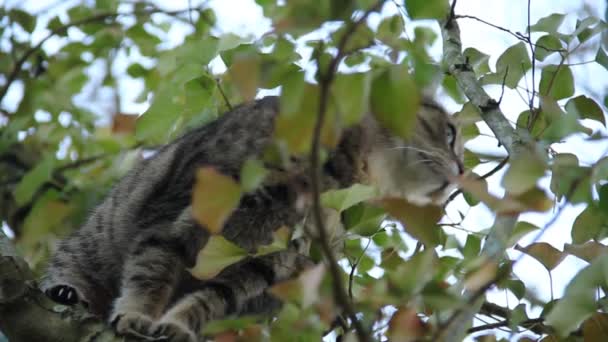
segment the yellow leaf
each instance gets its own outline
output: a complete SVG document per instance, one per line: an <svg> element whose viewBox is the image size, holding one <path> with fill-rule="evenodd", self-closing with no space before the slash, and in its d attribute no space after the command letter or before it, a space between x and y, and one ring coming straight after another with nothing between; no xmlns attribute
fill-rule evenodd
<svg viewBox="0 0 608 342"><path fill-rule="evenodd" d="M404 225L404 229L415 238L428 246L436 246L439 242L439 230L436 224L442 216L442 208L435 206L420 206L410 203L404 199L394 198L387 198L380 200L381 204L390 215L398 220Z"/></svg>
<svg viewBox="0 0 608 342"><path fill-rule="evenodd" d="M291 230L286 226L282 226L274 231L272 235L273 235L273 240L271 244L267 245L263 245L259 247L255 255L259 256L279 251L286 249L289 243L291 235Z"/></svg>
<svg viewBox="0 0 608 342"><path fill-rule="evenodd" d="M464 285L468 291L474 292L480 289L496 278L496 275L498 270L498 266L495 262L491 261L487 261L481 265L478 269L473 272L466 277Z"/></svg>
<svg viewBox="0 0 608 342"><path fill-rule="evenodd" d="M279 283L271 287L269 291L274 295L283 300L298 303L304 308L308 307L316 302L319 297L319 288L325 272L325 267L323 264L319 264L302 272L297 278Z"/></svg>
<svg viewBox="0 0 608 342"><path fill-rule="evenodd" d="M228 71L236 87L244 100L253 100L256 94L260 77L260 58L256 55L237 55L235 58L233 63Z"/></svg>
<svg viewBox="0 0 608 342"><path fill-rule="evenodd" d="M207 243L199 252L197 256L197 260L195 266L189 270L194 277L205 280L211 279L221 272L225 268L235 263L248 256L248 253L243 249L237 246L220 235L215 235L210 237Z"/></svg>
<svg viewBox="0 0 608 342"><path fill-rule="evenodd" d="M238 206L242 192L240 186L230 177L222 174L210 167L205 167L198 170L196 176L196 183L193 190L192 211L194 218L206 229L212 234L220 234L224 224L234 209Z"/></svg>
<svg viewBox="0 0 608 342"><path fill-rule="evenodd" d="M401 341L399 342L415 341L427 334L430 330L428 324L422 321L415 310L408 308L400 308L392 317L389 323L388 335L391 341Z"/></svg>

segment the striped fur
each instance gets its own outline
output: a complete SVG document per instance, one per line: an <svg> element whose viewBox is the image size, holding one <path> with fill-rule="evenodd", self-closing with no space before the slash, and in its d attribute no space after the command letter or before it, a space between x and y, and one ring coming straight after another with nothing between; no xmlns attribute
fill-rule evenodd
<svg viewBox="0 0 608 342"><path fill-rule="evenodd" d="M250 258L229 267L212 280L206 281L196 279L186 270L195 264L197 253L210 238L192 217L190 204L195 171L200 166L212 166L237 180L244 161L251 157L261 157L265 149L272 141L274 121L278 111L278 98L269 97L237 107L211 123L190 132L163 148L153 157L143 161L122 179L94 211L84 226L62 242L50 263L43 287L53 299L68 305L80 300L94 313L109 320L120 333L142 336L165 337L173 341L196 341L200 329L210 320L243 313L271 312L279 303L263 291L276 282L290 277L310 264L301 241L293 242L287 250L257 258ZM360 124L345 131L338 146L323 166L325 189L345 187L357 182L374 184L386 194L404 196L418 202L441 201L453 187L451 180L462 171L462 143L457 135L453 144L446 140L452 125L449 116L435 104L428 102L422 106L415 135L408 141L393 137L368 115ZM262 188L243 197L238 207L228 220L222 233L228 239L249 251L271 242L273 231L282 226L293 227L303 219L304 213L299 209L299 195L307 190L306 172L289 172L289 178L277 171Z"/></svg>

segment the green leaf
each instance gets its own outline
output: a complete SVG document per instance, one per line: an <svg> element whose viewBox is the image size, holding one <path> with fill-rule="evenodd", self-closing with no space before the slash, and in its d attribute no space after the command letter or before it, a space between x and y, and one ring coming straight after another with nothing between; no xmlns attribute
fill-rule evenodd
<svg viewBox="0 0 608 342"><path fill-rule="evenodd" d="M515 226L513 230L509 239L508 246L512 246L516 244L521 238L531 232L536 231L541 228L533 224L525 221L518 221Z"/></svg>
<svg viewBox="0 0 608 342"><path fill-rule="evenodd" d="M510 162L510 166L502 180L502 185L510 194L521 194L533 188L539 179L545 175L546 164L542 159L535 155L529 154L523 154L518 158Z"/></svg>
<svg viewBox="0 0 608 342"><path fill-rule="evenodd" d="M562 44L560 40L554 36L550 35L545 35L541 37L536 41L535 54L535 58L539 61L543 61L550 55L562 49Z"/></svg>
<svg viewBox="0 0 608 342"><path fill-rule="evenodd" d="M598 49L598 51L595 58L595 61L602 66L607 70L608 70L608 56L601 46Z"/></svg>
<svg viewBox="0 0 608 342"><path fill-rule="evenodd" d="M541 95L547 95L557 100L569 97L574 94L574 79L570 67L563 65L548 65L542 69L540 85L539 90Z"/></svg>
<svg viewBox="0 0 608 342"><path fill-rule="evenodd" d="M482 84L504 84L511 89L515 89L521 79L531 67L531 62L528 54L526 45L522 42L520 42L508 48L498 59L496 65L496 73L492 74L488 74L482 77Z"/></svg>
<svg viewBox="0 0 608 342"><path fill-rule="evenodd" d="M376 38L387 45L393 47L399 47L400 37L404 30L405 24L401 15L397 14L389 17L384 18L380 23L377 30Z"/></svg>
<svg viewBox="0 0 608 342"><path fill-rule="evenodd" d="M481 245L481 239L477 236L472 234L468 234L467 239L464 246L462 250L463 257L466 259L471 259L477 257L480 251Z"/></svg>
<svg viewBox="0 0 608 342"><path fill-rule="evenodd" d="M268 173L264 166L263 162L259 160L255 159L248 159L244 164L241 169L240 175L241 185L244 191L249 192L254 190L261 185Z"/></svg>
<svg viewBox="0 0 608 342"><path fill-rule="evenodd" d="M211 167L199 168L196 174L196 182L193 189L192 208L192 215L210 234L220 234L224 224L233 211L238 206L241 196L241 187L230 177L222 174Z"/></svg>
<svg viewBox="0 0 608 342"><path fill-rule="evenodd" d="M197 256L197 260L195 266L188 271L195 277L203 280L212 279L225 268L239 261L248 256L246 251L229 241L220 235L212 235L205 246L200 250Z"/></svg>
<svg viewBox="0 0 608 342"><path fill-rule="evenodd" d="M372 81L371 100L371 108L374 115L383 126L398 136L406 138L412 134L416 123L416 117L420 104L420 97L415 83L409 74L405 65L398 65L385 70Z"/></svg>
<svg viewBox="0 0 608 342"><path fill-rule="evenodd" d="M470 151L467 149L465 149L464 154L464 162L463 162L465 169L469 170L474 168L475 167L480 164L480 160L478 156L474 153Z"/></svg>
<svg viewBox="0 0 608 342"><path fill-rule="evenodd" d="M546 322L555 329L560 336L564 337L574 330L588 317L595 313L597 306L596 295L597 287L604 287L608 285L606 281L608 278L608 255L602 255L581 271L575 276L566 288L564 297L558 301L546 317Z"/></svg>
<svg viewBox="0 0 608 342"><path fill-rule="evenodd" d="M216 83L210 78L200 66L191 63L182 65L173 71L168 81L162 84L156 92L151 104L149 108L138 119L136 125L136 136L138 140L144 140L148 142L164 143L175 130L176 125L183 114L187 115L198 114L206 107Z"/></svg>
<svg viewBox="0 0 608 342"><path fill-rule="evenodd" d="M23 29L29 33L32 33L36 26L37 18L26 12L22 10L18 9L11 9L8 13L8 15L11 19L19 24Z"/></svg>
<svg viewBox="0 0 608 342"><path fill-rule="evenodd" d="M602 216L606 215L597 207L593 205L590 205L578 215L573 224L571 232L572 241L576 244L581 244L593 239L598 239L602 237L600 233L603 229L608 228L608 220Z"/></svg>
<svg viewBox="0 0 608 342"><path fill-rule="evenodd" d="M567 255L558 250L549 244L545 242L539 242L537 243L533 243L525 247L522 247L518 245L515 246L515 249L524 253L532 257L541 263L548 271L552 270L560 264Z"/></svg>
<svg viewBox="0 0 608 342"><path fill-rule="evenodd" d="M48 155L32 169L24 175L20 182L15 189L14 192L16 203L21 206L30 201L38 189L46 182L51 179L53 168L55 164L55 159L52 155Z"/></svg>
<svg viewBox="0 0 608 342"><path fill-rule="evenodd" d="M383 221L386 216L386 212L381 208L363 203L359 203L347 209L343 213L343 222L345 230L363 236L371 236L379 230Z"/></svg>
<svg viewBox="0 0 608 342"><path fill-rule="evenodd" d="M580 117L585 119L589 119L601 122L605 127L606 125L604 114L600 106L592 99L583 95L581 95L574 98L569 99L565 107L568 112L574 113Z"/></svg>
<svg viewBox="0 0 608 342"><path fill-rule="evenodd" d="M448 14L450 9L448 0L406 0L405 3L405 7L409 15L413 19L445 19Z"/></svg>
<svg viewBox="0 0 608 342"><path fill-rule="evenodd" d="M566 15L563 14L554 13L546 17L541 18L538 22L530 27L530 32L541 32L556 33L558 29L561 25Z"/></svg>
<svg viewBox="0 0 608 342"><path fill-rule="evenodd" d="M482 75L490 72L489 64L488 63L490 56L474 48L469 47L464 50L463 54L473 68L477 76Z"/></svg>
<svg viewBox="0 0 608 342"><path fill-rule="evenodd" d="M341 119L346 127L350 126L359 122L365 113L369 113L369 101L371 82L370 73L353 73L351 74L338 74L333 84L332 98L335 103L335 107L337 111L337 118Z"/></svg>
<svg viewBox="0 0 608 342"><path fill-rule="evenodd" d="M374 187L360 184L355 184L345 189L327 191L321 194L321 204L325 207L334 209L340 212L351 207L356 204L373 198L377 196L377 192Z"/></svg>
<svg viewBox="0 0 608 342"><path fill-rule="evenodd" d="M154 56L156 53L156 46L162 42L160 38L146 31L143 24L137 24L129 28L125 33L139 48L142 54L148 56Z"/></svg>

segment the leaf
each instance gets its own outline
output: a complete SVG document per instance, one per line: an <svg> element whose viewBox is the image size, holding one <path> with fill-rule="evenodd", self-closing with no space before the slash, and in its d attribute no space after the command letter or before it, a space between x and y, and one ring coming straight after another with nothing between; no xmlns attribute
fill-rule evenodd
<svg viewBox="0 0 608 342"><path fill-rule="evenodd" d="M585 342L600 342L605 340L606 336L608 336L608 314L604 313L597 312L590 317L585 320L582 325L582 331Z"/></svg>
<svg viewBox="0 0 608 342"><path fill-rule="evenodd" d="M398 47L399 45L400 37L404 30L405 24L402 15L397 14L384 18L379 24L377 29L376 38L385 44L392 47Z"/></svg>
<svg viewBox="0 0 608 342"><path fill-rule="evenodd" d="M256 54L240 54L235 56L233 62L228 71L234 83L243 99L247 101L254 99L260 80L260 72L261 62L259 56Z"/></svg>
<svg viewBox="0 0 608 342"><path fill-rule="evenodd" d="M463 191L465 191L465 199L467 199L467 193L475 199L480 201L500 215L515 215L527 211L545 211L551 208L552 202L544 193L543 191L537 188L533 188L517 196L512 196L508 195L503 198L498 198L488 192L486 181L467 177L460 179L458 183Z"/></svg>
<svg viewBox="0 0 608 342"><path fill-rule="evenodd" d="M409 74L405 65L397 65L385 70L372 81L371 100L371 106L372 112L378 121L386 128L396 135L405 138L409 137L413 132L416 121L416 117L420 104L420 99L416 85Z"/></svg>
<svg viewBox="0 0 608 342"><path fill-rule="evenodd" d="M260 186L268 174L268 170L265 169L264 164L259 160L253 159L246 160L241 169L240 178L242 189L246 192L250 192L254 190Z"/></svg>
<svg viewBox="0 0 608 342"><path fill-rule="evenodd" d="M26 12L22 10L18 9L11 9L8 13L8 15L11 19L19 24L26 32L31 33L33 32L36 26L37 18Z"/></svg>
<svg viewBox="0 0 608 342"><path fill-rule="evenodd" d="M325 265L321 263L313 267L303 271L298 277L292 280L284 281L272 286L268 291L272 294L285 301L297 303L303 308L308 307L318 301L319 297L319 288L325 274Z"/></svg>
<svg viewBox="0 0 608 342"><path fill-rule="evenodd" d="M325 207L334 209L340 212L351 207L356 204L373 198L377 196L377 191L374 187L360 184L355 184L345 189L327 191L321 194L321 204Z"/></svg>
<svg viewBox="0 0 608 342"><path fill-rule="evenodd" d="M574 98L569 99L565 107L567 112L573 113L580 117L585 119L589 119L601 122L606 128L606 123L605 119L604 114L600 106L592 99L583 95L581 95Z"/></svg>
<svg viewBox="0 0 608 342"><path fill-rule="evenodd" d="M414 309L408 308L399 308L393 315L390 320L387 335L391 341L399 341L403 342L416 341L425 336L430 332L430 326L422 320Z"/></svg>
<svg viewBox="0 0 608 342"><path fill-rule="evenodd" d="M595 61L602 66L607 70L608 70L608 56L601 46L598 49L598 51L595 58Z"/></svg>
<svg viewBox="0 0 608 342"><path fill-rule="evenodd" d="M515 89L521 79L531 67L531 63L526 46L522 41L505 50L496 63L496 73L487 75L482 78L482 84L504 84L511 89Z"/></svg>
<svg viewBox="0 0 608 342"><path fill-rule="evenodd" d="M596 290L598 286L605 287L607 285L606 279L608 279L608 253L596 259L589 265L579 272L571 281L566 288L564 296L555 305L546 317L546 322L555 329L558 334L563 337L579 327L579 325L596 312L597 305L596 296Z"/></svg>
<svg viewBox="0 0 608 342"><path fill-rule="evenodd" d="M466 259L471 259L475 257L479 254L481 246L481 240L479 237L472 234L468 234L467 239L464 246L462 250L463 257Z"/></svg>
<svg viewBox="0 0 608 342"><path fill-rule="evenodd" d="M552 270L560 264L566 256L564 253L558 250L548 243L544 242L537 242L539 243L534 243L525 247L518 245L515 246L515 249L524 253L532 257L541 263L548 271Z"/></svg>
<svg viewBox="0 0 608 342"><path fill-rule="evenodd" d="M532 155L531 153L524 153L514 160L510 161L510 166L502 180L502 185L509 193L517 195L534 188L539 179L544 176L545 172L546 164L543 160L536 155Z"/></svg>
<svg viewBox="0 0 608 342"><path fill-rule="evenodd" d="M440 207L432 206L420 206L407 202L406 200L393 198L380 199L380 203L389 214L401 222L404 226L405 231L421 242L430 247L440 244L440 229L436 224L442 216L442 211Z"/></svg>
<svg viewBox="0 0 608 342"><path fill-rule="evenodd" d="M448 0L409 0L405 2L405 7L410 17L415 20L418 19L445 19L449 12L450 7L449 6Z"/></svg>
<svg viewBox="0 0 608 342"><path fill-rule="evenodd" d="M490 282L495 279L498 271L498 266L495 262L491 261L486 261L477 269L467 274L464 282L464 286L468 291L473 292L477 291L485 286Z"/></svg>
<svg viewBox="0 0 608 342"><path fill-rule="evenodd" d="M571 244L564 244L564 252L577 257L590 263L596 258L602 255L608 254L608 246L595 241L588 241L584 243L579 245Z"/></svg>
<svg viewBox="0 0 608 342"><path fill-rule="evenodd" d="M541 37L536 41L535 55L535 59L539 61L543 61L550 55L554 53L563 48L562 44L560 40L554 36L550 35L545 35Z"/></svg>
<svg viewBox="0 0 608 342"><path fill-rule="evenodd" d="M596 239L601 237L600 233L604 226L608 226L607 220L603 218L604 213L602 213L595 205L590 205L578 215L573 224L571 232L572 241L577 244L580 244L592 239Z"/></svg>
<svg viewBox="0 0 608 342"><path fill-rule="evenodd" d="M530 27L530 32L541 32L556 33L558 29L561 25L566 15L563 14L554 13L546 17L541 18L538 22Z"/></svg>
<svg viewBox="0 0 608 342"><path fill-rule="evenodd" d="M382 209L374 206L363 203L359 203L345 210L342 215L344 227L347 231L364 236L370 236L379 231L382 222L386 216L386 212Z"/></svg>
<svg viewBox="0 0 608 342"><path fill-rule="evenodd" d="M289 151L294 154L301 154L308 153L311 144L319 101L318 96L319 89L315 86L310 84L305 84L302 95L298 94L297 101L287 104L282 95L280 102L281 114L276 118L275 125L275 138L285 143ZM325 120L324 128L326 128L329 120Z"/></svg>
<svg viewBox="0 0 608 342"><path fill-rule="evenodd" d="M515 226L512 232L508 242L507 246L512 246L516 244L521 238L529 233L540 229L539 227L531 223L524 221L518 221Z"/></svg>
<svg viewBox="0 0 608 342"><path fill-rule="evenodd" d="M132 115L120 113L117 113L112 116L112 125L111 132L117 134L125 134L130 135L134 133L136 125L136 121L138 117L137 115Z"/></svg>
<svg viewBox="0 0 608 342"><path fill-rule="evenodd" d="M246 251L229 241L220 235L212 235L205 246L200 250L197 256L197 260L195 266L188 271L195 277L204 280L212 279L225 268L239 261L248 256Z"/></svg>
<svg viewBox="0 0 608 342"><path fill-rule="evenodd" d="M547 95L557 100L569 97L574 94L574 80L572 72L569 66L561 65L548 65L542 69L539 90L541 95Z"/></svg>
<svg viewBox="0 0 608 342"><path fill-rule="evenodd" d="M337 74L332 88L333 100L335 103L335 107L338 113L338 118L344 121L344 126L348 127L359 122L365 113L369 113L369 99L371 87L371 80L370 73L354 73L350 74Z"/></svg>
<svg viewBox="0 0 608 342"><path fill-rule="evenodd" d="M38 189L46 182L51 179L55 160L54 156L48 155L33 168L25 174L14 190L15 200L20 207L30 201Z"/></svg>
<svg viewBox="0 0 608 342"><path fill-rule="evenodd" d="M463 54L473 68L476 75L483 75L490 72L489 64L488 63L490 56L474 48L469 47L464 50Z"/></svg>
<svg viewBox="0 0 608 342"><path fill-rule="evenodd" d="M271 244L259 246L255 255L256 257L259 256L284 250L287 248L292 234L290 229L286 226L282 226L273 232L272 237L273 235L273 240Z"/></svg>
<svg viewBox="0 0 608 342"><path fill-rule="evenodd" d="M241 195L241 187L230 177L222 174L211 167L204 167L197 170L196 177L196 182L193 190L192 209L192 215L202 226L212 234L219 234L221 231L225 222L239 203Z"/></svg>

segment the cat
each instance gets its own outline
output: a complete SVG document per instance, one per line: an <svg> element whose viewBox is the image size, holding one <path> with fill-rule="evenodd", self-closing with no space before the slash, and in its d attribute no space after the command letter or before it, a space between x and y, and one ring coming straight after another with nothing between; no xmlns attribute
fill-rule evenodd
<svg viewBox="0 0 608 342"><path fill-rule="evenodd" d="M115 185L105 199L92 213L83 226L61 242L50 262L42 287L53 300L65 304L84 303L92 313L109 320L119 334L190 342L199 340L199 333L206 322L231 315L272 310L279 302L263 291L273 284L291 277L312 262L306 257L306 243L295 240L283 251L255 258L249 258L228 267L213 279L204 281L194 278L187 270L195 265L197 254L209 239L209 234L192 218L191 199L196 170L202 166L210 166L238 181L243 162L252 157L260 158L273 139L274 121L279 111L279 98L266 97L237 107L208 124L193 130L160 149L153 157L144 160ZM323 164L323 190L348 187L356 182L376 186L382 195L401 197L418 204L442 203L455 188L453 180L463 172L463 144L457 127L451 117L434 101L424 100L417 115L416 129L407 141L394 136L368 113L357 125L345 129L338 144ZM258 246L271 243L273 231L280 227L293 227L304 219L305 212L297 208L299 195L309 184L306 172L287 172L278 166L258 190L243 195L238 206L225 223L221 235L248 251L255 251Z"/></svg>

